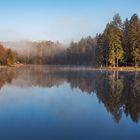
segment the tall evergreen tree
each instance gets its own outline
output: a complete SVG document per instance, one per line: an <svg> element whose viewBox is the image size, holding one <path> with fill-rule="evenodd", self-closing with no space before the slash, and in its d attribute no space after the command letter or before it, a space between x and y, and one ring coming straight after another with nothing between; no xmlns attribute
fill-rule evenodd
<svg viewBox="0 0 140 140"><path fill-rule="evenodd" d="M137 14L134 14L131 18L129 28L129 36L130 48L132 61L134 62L135 66L139 65L140 63L140 21Z"/></svg>
<svg viewBox="0 0 140 140"><path fill-rule="evenodd" d="M131 57L130 53L130 49L129 36L129 27L130 23L128 19L129 18L127 18L124 23L123 28L123 48L125 53L124 56L124 60L126 65L130 63L130 58L131 60L130 55Z"/></svg>
<svg viewBox="0 0 140 140"><path fill-rule="evenodd" d="M111 33L112 33L110 23L108 23L103 34L102 41L103 47L103 51L102 49L103 53L103 62L105 66L108 66L109 62L109 41L110 43Z"/></svg>
<svg viewBox="0 0 140 140"><path fill-rule="evenodd" d="M122 34L123 36L122 24L120 16L117 14L116 14L113 19L112 23L110 25L111 30L110 35L109 50L109 63L115 67L116 65L118 68L119 62L122 62L124 59L124 53L122 43Z"/></svg>
<svg viewBox="0 0 140 140"><path fill-rule="evenodd" d="M101 34L100 33L97 37L97 41L96 52L95 50L96 54L96 60L97 66L101 66L102 67L104 59L103 54L103 44L104 46L103 41L103 35Z"/></svg>

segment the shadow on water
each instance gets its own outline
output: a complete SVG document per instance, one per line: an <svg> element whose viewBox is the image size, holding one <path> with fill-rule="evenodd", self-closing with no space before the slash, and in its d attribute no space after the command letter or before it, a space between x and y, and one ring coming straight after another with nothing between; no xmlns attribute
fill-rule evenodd
<svg viewBox="0 0 140 140"><path fill-rule="evenodd" d="M55 67L41 66L27 66L29 67L24 67L16 69L0 69L0 89L6 85L6 84L10 84L22 87L30 87L32 86L36 87L36 86L44 88L49 88L54 86L58 86L62 85L66 82L67 83L71 86L71 89L77 88L81 90L83 92L89 94L96 94L97 98L98 98L99 102L103 103L105 108L106 108L107 112L111 113L115 121L115 122L119 123L122 117L122 114L124 114L131 117L132 121L138 123L138 122L140 118L140 73L138 72L132 72L102 71L104 72L98 71L90 71L75 70L77 71L71 70L59 69Z"/></svg>

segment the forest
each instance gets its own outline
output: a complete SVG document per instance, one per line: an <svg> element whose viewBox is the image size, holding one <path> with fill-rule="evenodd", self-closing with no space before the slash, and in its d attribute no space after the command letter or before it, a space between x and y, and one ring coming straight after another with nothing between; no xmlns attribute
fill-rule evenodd
<svg viewBox="0 0 140 140"><path fill-rule="evenodd" d="M84 38L77 42L71 42L69 46L66 46L58 42L47 41L33 42L19 42L15 43L11 42L1 42L0 49L0 65L12 65L17 63L30 64L51 64L74 65L90 65L96 67L108 67L131 66L140 66L140 20L137 14L133 14L131 18L124 21L123 22L119 14L115 14L112 20L107 24L105 30L102 32L104 33L96 34L96 37L89 36ZM7 49L11 47L13 49Z"/></svg>

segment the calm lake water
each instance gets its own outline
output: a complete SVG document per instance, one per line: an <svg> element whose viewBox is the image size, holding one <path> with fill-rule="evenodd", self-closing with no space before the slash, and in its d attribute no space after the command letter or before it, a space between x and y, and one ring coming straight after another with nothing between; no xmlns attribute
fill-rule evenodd
<svg viewBox="0 0 140 140"><path fill-rule="evenodd" d="M66 70L62 68L43 66L27 66L27 67L4 69L0 69L0 139L3 140L139 140L140 138L140 72L123 72L91 71L90 70L84 71L79 69L77 70Z"/></svg>

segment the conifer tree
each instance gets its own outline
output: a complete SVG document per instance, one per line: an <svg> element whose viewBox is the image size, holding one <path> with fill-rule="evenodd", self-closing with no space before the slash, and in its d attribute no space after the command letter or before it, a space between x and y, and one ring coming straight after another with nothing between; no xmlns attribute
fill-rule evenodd
<svg viewBox="0 0 140 140"><path fill-rule="evenodd" d="M116 14L113 19L113 20L110 25L110 33L109 37L110 35L109 46L109 63L115 67L116 66L118 67L120 62L123 62L124 58L124 53L122 43L122 34L123 36L122 24L120 16L117 14Z"/></svg>
<svg viewBox="0 0 140 140"><path fill-rule="evenodd" d="M129 28L129 40L130 44L131 58L135 65L136 66L140 64L140 21L137 15L138 14L134 14L131 18Z"/></svg>
<svg viewBox="0 0 140 140"><path fill-rule="evenodd" d="M125 53L124 54L124 60L126 65L130 63L130 58L131 60L130 55L131 57L130 53L130 49L129 36L129 26L130 22L129 22L128 18L127 18L124 23L123 28L123 48Z"/></svg>

